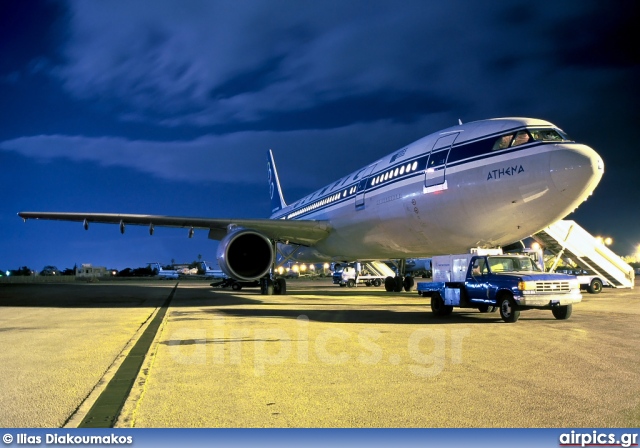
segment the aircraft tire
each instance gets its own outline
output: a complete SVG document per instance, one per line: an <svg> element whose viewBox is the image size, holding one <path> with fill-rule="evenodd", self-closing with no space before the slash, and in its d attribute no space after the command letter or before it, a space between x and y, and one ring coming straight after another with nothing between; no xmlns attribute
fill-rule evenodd
<svg viewBox="0 0 640 448"><path fill-rule="evenodd" d="M484 304L479 306L478 305L478 310L482 313L494 313L497 309L497 307Z"/></svg>
<svg viewBox="0 0 640 448"><path fill-rule="evenodd" d="M555 318L559 320L565 320L569 318L571 316L572 312L572 306L570 303L569 305L552 308L552 313Z"/></svg>
<svg viewBox="0 0 640 448"><path fill-rule="evenodd" d="M520 316L520 311L517 307L517 305L513 298L509 297L505 297L500 303L500 315L504 322L511 323L516 323Z"/></svg>
<svg viewBox="0 0 640 448"><path fill-rule="evenodd" d="M275 280L274 289L274 293L278 295L286 295L287 293L286 279L282 278L278 278Z"/></svg>
<svg viewBox="0 0 640 448"><path fill-rule="evenodd" d="M478 310L482 313L485 313L489 312L489 305L485 304L483 304L478 306Z"/></svg>
<svg viewBox="0 0 640 448"><path fill-rule="evenodd" d="M405 292L411 292L415 284L414 278L410 276L406 276L404 280L404 284L403 284Z"/></svg>
<svg viewBox="0 0 640 448"><path fill-rule="evenodd" d="M394 284L395 282L394 288L394 292L402 292L402 291L404 287L404 280L402 277L398 276L397 275L394 279Z"/></svg>
<svg viewBox="0 0 640 448"><path fill-rule="evenodd" d="M395 288L395 281L394 277L388 276L385 280L385 290L388 292L393 292Z"/></svg>
<svg viewBox="0 0 640 448"><path fill-rule="evenodd" d="M243 288L242 287L241 285L237 283L233 283L231 286L231 289L235 291L239 291Z"/></svg>
<svg viewBox="0 0 640 448"><path fill-rule="evenodd" d="M260 286L262 295L273 295L274 293L274 284L273 280L269 278L265 278L260 281Z"/></svg>
<svg viewBox="0 0 640 448"><path fill-rule="evenodd" d="M603 285L601 280L597 278L592 279L592 280L587 288L588 292L592 294L598 294L602 291Z"/></svg>

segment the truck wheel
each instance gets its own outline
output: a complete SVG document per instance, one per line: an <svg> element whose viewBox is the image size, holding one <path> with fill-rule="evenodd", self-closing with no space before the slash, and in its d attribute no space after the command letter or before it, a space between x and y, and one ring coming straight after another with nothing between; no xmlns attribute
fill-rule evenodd
<svg viewBox="0 0 640 448"><path fill-rule="evenodd" d="M516 322L519 318L520 314L520 310L517 309L517 305L513 298L508 297L503 299L500 303L500 313L501 317L504 321L508 323L512 323Z"/></svg>
<svg viewBox="0 0 640 448"><path fill-rule="evenodd" d="M231 286L232 290L237 291L241 290L242 288L242 286L241 285L237 283L233 283Z"/></svg>
<svg viewBox="0 0 640 448"><path fill-rule="evenodd" d="M592 294L598 294L602 291L603 285L602 281L598 278L594 278L591 282L587 288L588 292Z"/></svg>
<svg viewBox="0 0 640 448"><path fill-rule="evenodd" d="M374 279L373 284L374 287L378 287L381 286L382 283L380 279Z"/></svg>
<svg viewBox="0 0 640 448"><path fill-rule="evenodd" d="M478 306L478 310L482 313L485 313L489 312L489 305L485 304L483 304Z"/></svg>
<svg viewBox="0 0 640 448"><path fill-rule="evenodd" d="M572 305L570 304L566 306L561 306L552 308L552 313L555 318L559 320L565 320L569 318L571 316L572 312Z"/></svg>
<svg viewBox="0 0 640 448"><path fill-rule="evenodd" d="M388 292L393 292L395 288L395 281L394 277L388 276L385 280L385 290Z"/></svg>
<svg viewBox="0 0 640 448"><path fill-rule="evenodd" d="M355 286L355 280L351 279L350 278L347 282L347 287L351 288Z"/></svg>
<svg viewBox="0 0 640 448"><path fill-rule="evenodd" d="M274 283L274 293L278 295L286 295L286 279L282 278L277 278Z"/></svg>
<svg viewBox="0 0 640 448"><path fill-rule="evenodd" d="M408 292L412 291L413 288L415 283L414 280L414 278L410 276L406 276L404 280L404 289L407 293Z"/></svg>
<svg viewBox="0 0 640 448"><path fill-rule="evenodd" d="M445 304L440 294L435 293L431 298L431 309L434 315L440 317L450 315L453 309L453 306L449 306Z"/></svg>

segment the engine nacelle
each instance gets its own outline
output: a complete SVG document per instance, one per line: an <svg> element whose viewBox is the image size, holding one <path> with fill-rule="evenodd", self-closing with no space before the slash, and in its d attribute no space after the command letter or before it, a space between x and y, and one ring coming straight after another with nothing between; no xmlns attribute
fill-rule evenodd
<svg viewBox="0 0 640 448"><path fill-rule="evenodd" d="M267 274L271 268L274 260L274 250L270 240L264 235L256 231L248 229L238 229L226 235L220 242L217 251L217 257L218 263L222 271L228 276L234 279L244 281L252 281L261 278Z"/></svg>

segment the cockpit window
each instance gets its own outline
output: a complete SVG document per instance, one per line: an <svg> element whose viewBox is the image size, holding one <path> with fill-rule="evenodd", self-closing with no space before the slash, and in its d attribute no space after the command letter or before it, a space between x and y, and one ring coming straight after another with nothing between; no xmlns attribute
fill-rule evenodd
<svg viewBox="0 0 640 448"><path fill-rule="evenodd" d="M545 128L546 129L529 129L530 132L534 140L539 141L568 141L569 137L565 134L558 130Z"/></svg>
<svg viewBox="0 0 640 448"><path fill-rule="evenodd" d="M516 135L511 145L512 146L517 146L525 144L531 141L531 137L527 131L525 130L520 130Z"/></svg>
<svg viewBox="0 0 640 448"><path fill-rule="evenodd" d="M513 138L514 134L512 133L510 134L509 134L498 137L493 146L492 151L494 151L504 149L509 147Z"/></svg>

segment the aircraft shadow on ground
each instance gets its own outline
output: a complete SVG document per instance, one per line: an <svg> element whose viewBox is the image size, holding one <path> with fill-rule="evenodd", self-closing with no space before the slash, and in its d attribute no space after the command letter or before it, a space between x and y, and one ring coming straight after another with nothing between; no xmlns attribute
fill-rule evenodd
<svg viewBox="0 0 640 448"><path fill-rule="evenodd" d="M209 311L217 314L221 313L232 317L274 318L297 319L303 315L313 322L366 324L475 324L497 322L501 321L500 316L495 314L485 315L476 312L464 313L455 313L449 316L441 318L433 316L429 310L401 312L390 310L351 309L306 309L258 308L222 308Z"/></svg>
<svg viewBox="0 0 640 448"><path fill-rule="evenodd" d="M86 283L19 284L0 284L0 307L69 308L133 308L142 307L146 308L161 306L172 291L175 284L150 285L116 284L106 283ZM157 294L148 294L151 288L158 290Z"/></svg>

